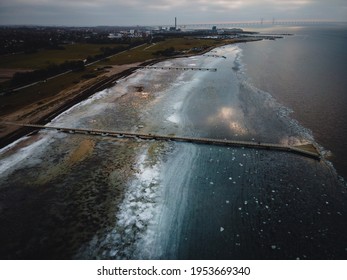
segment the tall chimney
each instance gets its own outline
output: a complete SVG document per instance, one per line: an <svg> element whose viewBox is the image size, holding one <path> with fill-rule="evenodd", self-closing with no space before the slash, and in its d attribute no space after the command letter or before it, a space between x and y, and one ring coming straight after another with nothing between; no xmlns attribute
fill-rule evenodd
<svg viewBox="0 0 347 280"><path fill-rule="evenodd" d="M175 16L175 30L177 30L177 18Z"/></svg>

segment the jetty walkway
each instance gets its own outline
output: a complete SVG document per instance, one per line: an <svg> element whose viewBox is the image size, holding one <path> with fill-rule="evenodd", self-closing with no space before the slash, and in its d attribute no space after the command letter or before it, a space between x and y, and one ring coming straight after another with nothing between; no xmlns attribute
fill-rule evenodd
<svg viewBox="0 0 347 280"><path fill-rule="evenodd" d="M222 58L226 59L228 57L214 54L204 54L203 56L207 57Z"/></svg>
<svg viewBox="0 0 347 280"><path fill-rule="evenodd" d="M138 66L135 68L146 69L151 69L168 70L181 70L185 71L186 70L201 71L205 71L216 72L217 70L217 68L213 68L195 67L170 67L152 66Z"/></svg>
<svg viewBox="0 0 347 280"><path fill-rule="evenodd" d="M318 160L320 160L321 156L315 146L311 144L296 146L292 146L276 144L265 143L246 141L241 141L222 139L203 138L187 137L174 136L168 135L146 134L132 132L114 131L91 129L69 128L64 127L46 126L42 125L8 122L0 122L0 124L18 126L30 128L34 130L39 129L43 129L56 130L61 132L100 136L104 137L127 138L162 141L173 141L193 143L200 144L239 147L258 149L262 149L280 151L288 152L297 154Z"/></svg>

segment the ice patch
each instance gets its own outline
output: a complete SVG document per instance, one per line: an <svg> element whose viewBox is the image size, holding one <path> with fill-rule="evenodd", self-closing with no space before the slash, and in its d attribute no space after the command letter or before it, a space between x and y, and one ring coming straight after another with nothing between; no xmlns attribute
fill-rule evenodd
<svg viewBox="0 0 347 280"><path fill-rule="evenodd" d="M173 106L174 110L179 110L182 106L183 102L176 102Z"/></svg>
<svg viewBox="0 0 347 280"><path fill-rule="evenodd" d="M136 250L134 257L138 259L177 259L177 245L182 237L181 232L183 225L186 210L189 206L188 195L189 189L186 184L192 179L189 170L192 165L193 167L196 153L196 148L192 145L175 145L175 152L170 156L170 160L165 162L161 167L160 172L160 199L158 199L158 204L155 210L155 214L147 230L142 235L141 239L137 239ZM185 171L187 173L181 173Z"/></svg>
<svg viewBox="0 0 347 280"><path fill-rule="evenodd" d="M0 174L3 174L8 171L22 161L28 159L34 154L36 154L34 152L38 147L41 151L48 143L48 139L46 138L42 138L26 147L22 148L18 151L12 155L6 158L6 160L2 160L0 164ZM19 140L7 147L3 148L0 152L1 153L2 153L8 150L20 142L28 138L26 137Z"/></svg>
<svg viewBox="0 0 347 280"><path fill-rule="evenodd" d="M143 237L157 210L157 202L159 195L158 189L159 175L159 168L160 162L154 165L150 164L146 152L143 152L138 158L135 177L129 184L123 200L118 211L116 224L113 230L102 240L96 245L102 250L101 254L104 258L127 259L132 258L138 241ZM96 250L90 242L88 250L91 251ZM112 243L112 247L108 246Z"/></svg>
<svg viewBox="0 0 347 280"><path fill-rule="evenodd" d="M80 120L88 117L92 117L100 115L105 111L105 109L111 106L107 99L111 97L114 99L122 96L130 91L129 86L123 85L121 83L124 79L122 79L114 86L110 88L97 92L91 96L87 99L80 102L76 104L53 119L48 125L65 126L72 127L76 126L81 127ZM132 75L126 78L125 79L131 80L131 84L136 84L140 81L144 74L142 74L138 71L135 76Z"/></svg>
<svg viewBox="0 0 347 280"><path fill-rule="evenodd" d="M180 123L180 118L178 114L175 113L173 114L167 118L167 121L177 124Z"/></svg>

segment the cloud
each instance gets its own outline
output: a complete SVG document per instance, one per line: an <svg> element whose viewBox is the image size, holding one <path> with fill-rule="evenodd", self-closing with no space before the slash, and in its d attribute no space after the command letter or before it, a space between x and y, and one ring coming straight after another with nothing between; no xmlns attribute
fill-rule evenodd
<svg viewBox="0 0 347 280"><path fill-rule="evenodd" d="M94 25L106 24L111 25L131 24L135 25L142 24L152 25L169 24L176 15L181 23L195 23L249 20L258 20L262 18L282 18L286 19L311 18L327 18L341 20L347 20L347 4L345 0L332 0L328 1L318 0L0 0L0 24L21 24L26 23L31 24L61 24Z"/></svg>

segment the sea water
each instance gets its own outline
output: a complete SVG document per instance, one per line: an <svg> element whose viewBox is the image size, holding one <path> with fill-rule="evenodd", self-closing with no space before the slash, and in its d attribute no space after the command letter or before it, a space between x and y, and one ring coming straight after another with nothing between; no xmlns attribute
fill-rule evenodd
<svg viewBox="0 0 347 280"><path fill-rule="evenodd" d="M269 33L290 33L294 36L286 36L283 40L257 42L253 44L246 44L242 46L243 54L243 61L247 70L247 74L255 86L269 93L279 102L292 110L292 116L305 127L311 130L315 138L325 149L338 172L342 177L347 178L347 152L345 148L345 138L347 134L347 126L346 122L347 116L347 80L345 75L347 68L347 25L307 26L294 26L290 27L276 26L260 29L259 31Z"/></svg>

